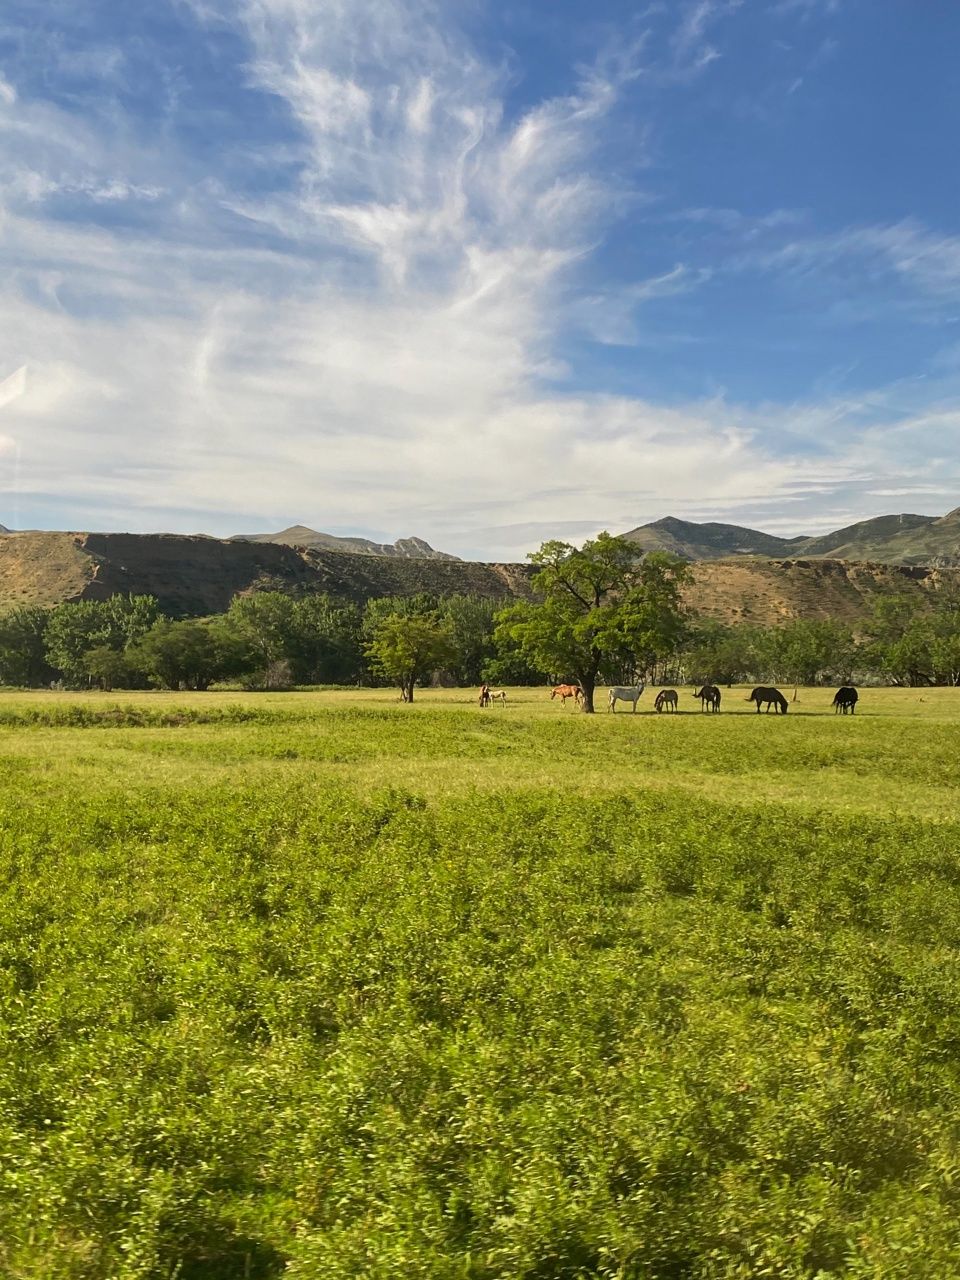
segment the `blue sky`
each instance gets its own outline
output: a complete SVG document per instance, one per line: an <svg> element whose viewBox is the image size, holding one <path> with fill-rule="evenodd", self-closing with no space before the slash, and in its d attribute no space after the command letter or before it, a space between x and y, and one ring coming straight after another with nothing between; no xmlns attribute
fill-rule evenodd
<svg viewBox="0 0 960 1280"><path fill-rule="evenodd" d="M780 533L816 532L887 511L943 512L960 502L960 241L956 141L960 112L960 9L948 0L706 0L497 3L388 0L4 0L0 27L0 522L13 526L233 533L293 524L390 539L414 532L459 555L517 559L543 539L622 530L666 514L746 523Z"/></svg>

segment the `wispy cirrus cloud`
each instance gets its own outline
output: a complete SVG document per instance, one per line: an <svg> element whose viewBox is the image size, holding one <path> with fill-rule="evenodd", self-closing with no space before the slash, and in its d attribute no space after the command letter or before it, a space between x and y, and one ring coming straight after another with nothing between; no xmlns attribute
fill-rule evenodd
<svg viewBox="0 0 960 1280"><path fill-rule="evenodd" d="M336 531L418 532L459 553L522 555L538 531L626 527L670 510L694 516L793 511L796 521L812 519L811 502L848 511L850 496L888 487L900 467L919 477L923 451L949 425L951 409L928 387L922 406L816 395L809 399L740 404L725 394L661 397L642 388L586 391L568 362L571 336L586 333L604 347L639 347L656 329L648 317L658 305L705 299L721 277L752 270L789 275L847 260L893 273L934 295L950 277L951 243L916 222L824 234L789 209L750 214L679 201L662 218L685 242L648 262L634 182L646 136L631 96L639 85L661 91L665 70L701 73L741 6L715 0L655 10L648 20L668 24L667 63L655 61L641 22L617 45L598 40L595 57L576 56L561 83L520 90L517 64L471 38L453 5L395 0L191 0L183 49L210 48L210 75L225 47L236 51L220 88L243 127L220 119L227 109L158 52L159 122L125 103L135 87L128 51L103 38L74 74L106 84L88 111L49 95L13 66L0 86L1 350L4 368L30 368L24 391L4 409L4 428L21 442L21 470L5 477L24 505L90 522L222 532L301 520ZM595 279L589 269L612 229L626 226L638 243L626 269ZM716 261L696 258L696 235L726 238ZM633 153L626 164L620 132L627 117ZM943 482L960 481L948 457Z"/></svg>
<svg viewBox="0 0 960 1280"><path fill-rule="evenodd" d="M742 263L795 274L803 274L849 264L867 276L894 275L907 287L954 302L960 301L960 237L934 233L914 219L904 219L897 223L853 226L827 235L813 235L789 241L775 248L748 255Z"/></svg>

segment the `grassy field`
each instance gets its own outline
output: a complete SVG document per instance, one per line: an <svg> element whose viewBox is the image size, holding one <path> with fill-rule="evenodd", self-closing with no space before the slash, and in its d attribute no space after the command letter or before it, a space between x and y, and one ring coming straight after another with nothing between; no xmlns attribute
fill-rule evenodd
<svg viewBox="0 0 960 1280"><path fill-rule="evenodd" d="M4 1277L267 1279L274 1276L545 1280L587 1277L942 1277L960 1273L960 881L958 798L960 690L865 691L856 717L833 716L830 690L801 689L787 716L756 715L743 690L724 690L724 713L709 717L684 690L685 714L654 716L649 690L639 712L582 716L538 690L512 691L507 708L479 712L470 691L426 691L407 708L388 690L273 695L0 693L0 1271Z"/></svg>

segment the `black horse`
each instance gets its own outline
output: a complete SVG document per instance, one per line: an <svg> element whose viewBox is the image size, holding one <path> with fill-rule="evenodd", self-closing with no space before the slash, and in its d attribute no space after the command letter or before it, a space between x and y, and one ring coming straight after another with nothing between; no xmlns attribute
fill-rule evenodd
<svg viewBox="0 0 960 1280"><path fill-rule="evenodd" d="M712 712L720 712L721 694L719 688L712 685L703 685L699 691L695 692L692 696L699 698L701 701L701 711L709 710Z"/></svg>
<svg viewBox="0 0 960 1280"><path fill-rule="evenodd" d="M856 705L858 701L858 693L855 688L848 686L839 688L832 701L836 711L845 715L848 711L854 715Z"/></svg>
<svg viewBox="0 0 960 1280"><path fill-rule="evenodd" d="M766 704L766 709L768 714L772 705L776 707L777 714L786 714L788 710L788 703L786 698L779 690L769 687L756 687L746 700L755 702L758 714L761 708L761 703Z"/></svg>

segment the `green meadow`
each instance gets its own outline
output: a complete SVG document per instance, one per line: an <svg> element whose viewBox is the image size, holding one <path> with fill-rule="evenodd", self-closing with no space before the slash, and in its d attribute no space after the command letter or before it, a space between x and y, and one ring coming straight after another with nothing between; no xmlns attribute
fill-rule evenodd
<svg viewBox="0 0 960 1280"><path fill-rule="evenodd" d="M960 1274L960 689L864 690L855 717L833 715L831 690L800 688L787 716L756 714L743 689L724 689L723 713L712 717L683 689L680 715L653 715L650 689L637 710L584 716L540 690L510 690L507 707L479 711L472 690L424 691L407 707L389 689L282 694L0 693L0 1272L4 1277L199 1280L281 1277L575 1280L588 1277L939 1277Z"/></svg>

